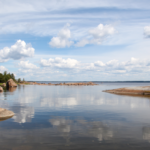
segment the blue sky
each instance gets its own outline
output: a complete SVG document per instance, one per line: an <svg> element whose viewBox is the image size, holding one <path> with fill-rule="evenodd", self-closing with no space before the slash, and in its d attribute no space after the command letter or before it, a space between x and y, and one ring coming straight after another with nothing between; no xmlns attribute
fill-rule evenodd
<svg viewBox="0 0 150 150"><path fill-rule="evenodd" d="M150 80L150 0L128 0L124 1L116 0L92 0L78 0L74 1L66 0L32 0L32 2L28 0L25 1L21 0L0 0L0 72L6 71L15 73L16 78L25 78L26 80L45 81L86 81L113 81L136 80Z"/></svg>

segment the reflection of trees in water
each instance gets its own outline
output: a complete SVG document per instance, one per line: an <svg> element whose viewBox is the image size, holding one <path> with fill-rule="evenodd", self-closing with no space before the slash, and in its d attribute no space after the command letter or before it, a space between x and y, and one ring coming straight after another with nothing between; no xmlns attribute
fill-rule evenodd
<svg viewBox="0 0 150 150"><path fill-rule="evenodd" d="M150 127L143 127L142 132L143 130L143 139L148 141L149 143L150 141Z"/></svg>
<svg viewBox="0 0 150 150"><path fill-rule="evenodd" d="M71 136L71 133L74 133L79 136L90 137L94 137L98 139L99 141L108 140L113 137L113 133L107 125L99 121L92 121L94 122L83 120L76 120L74 121L60 117L55 117L57 118L50 119L50 122L53 126L58 132L63 133L62 135L66 138Z"/></svg>

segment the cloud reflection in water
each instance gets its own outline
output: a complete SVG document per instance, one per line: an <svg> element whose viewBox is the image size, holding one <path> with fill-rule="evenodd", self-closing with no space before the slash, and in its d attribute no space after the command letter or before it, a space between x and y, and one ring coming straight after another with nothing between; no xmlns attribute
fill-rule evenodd
<svg viewBox="0 0 150 150"><path fill-rule="evenodd" d="M69 106L67 107L72 106L78 105L78 102L76 98L74 97L69 97L67 98L56 98L58 99L54 98L56 99L50 98L43 98L40 100L41 106L58 107Z"/></svg>
<svg viewBox="0 0 150 150"><path fill-rule="evenodd" d="M15 114L13 118L14 120L14 122L22 123L31 122L31 120L34 116L34 108L32 107L26 107L28 106L24 107L26 106L20 107L22 106L14 108L14 110Z"/></svg>
<svg viewBox="0 0 150 150"><path fill-rule="evenodd" d="M97 121L93 121L79 120L75 120L73 121L69 119L66 119L62 117L56 117L52 119L50 119L50 123L52 124L55 129L56 126L56 130L60 131L58 132L69 133L74 133L79 136L89 137L93 137L97 138L100 142L104 140L108 140L112 138L113 137L113 133L111 129L105 124L103 122ZM68 136L70 136L69 134Z"/></svg>
<svg viewBox="0 0 150 150"><path fill-rule="evenodd" d="M150 141L150 127L143 127L142 132L143 130L143 139L148 141L149 143Z"/></svg>

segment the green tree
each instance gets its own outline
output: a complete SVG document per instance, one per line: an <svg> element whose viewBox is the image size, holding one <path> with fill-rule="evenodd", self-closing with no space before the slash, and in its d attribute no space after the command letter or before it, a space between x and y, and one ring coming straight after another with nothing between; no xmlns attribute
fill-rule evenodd
<svg viewBox="0 0 150 150"><path fill-rule="evenodd" d="M0 83L6 82L5 81L4 75L0 73Z"/></svg>
<svg viewBox="0 0 150 150"><path fill-rule="evenodd" d="M20 77L17 81L15 78L15 77L13 73L7 73L7 71L4 71L3 75L1 72L0 75L0 83L2 83L6 82L10 79L12 79L16 82L20 82L19 83L21 82L21 78ZM25 82L25 79L22 80Z"/></svg>
<svg viewBox="0 0 150 150"><path fill-rule="evenodd" d="M19 78L18 81L19 84L21 82L21 78Z"/></svg>
<svg viewBox="0 0 150 150"><path fill-rule="evenodd" d="M7 74L7 71L4 71L4 76L8 75Z"/></svg>
<svg viewBox="0 0 150 150"><path fill-rule="evenodd" d="M15 77L13 73L11 74L10 75L13 80L15 80Z"/></svg>

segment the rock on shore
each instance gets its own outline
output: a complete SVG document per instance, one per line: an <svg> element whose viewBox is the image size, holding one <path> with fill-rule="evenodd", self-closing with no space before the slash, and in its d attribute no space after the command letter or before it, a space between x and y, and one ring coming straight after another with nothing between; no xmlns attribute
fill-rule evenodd
<svg viewBox="0 0 150 150"><path fill-rule="evenodd" d="M17 87L17 84L12 80L14 79L9 79L6 84L7 88L13 87Z"/></svg>
<svg viewBox="0 0 150 150"><path fill-rule="evenodd" d="M3 89L0 85L0 92L3 92Z"/></svg>
<svg viewBox="0 0 150 150"><path fill-rule="evenodd" d="M14 112L8 110L3 108L0 108L0 120L7 119L8 118L12 118L10 117L14 116Z"/></svg>
<svg viewBox="0 0 150 150"><path fill-rule="evenodd" d="M4 83L3 82L2 87L6 87L6 83Z"/></svg>
<svg viewBox="0 0 150 150"><path fill-rule="evenodd" d="M109 90L102 91L104 92L116 94L129 95L150 95L150 86L139 86L137 87L131 87L121 88Z"/></svg>
<svg viewBox="0 0 150 150"><path fill-rule="evenodd" d="M0 92L3 92L3 89L0 85Z"/></svg>

